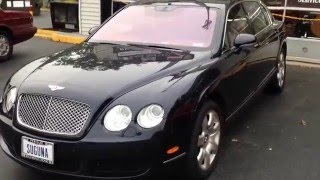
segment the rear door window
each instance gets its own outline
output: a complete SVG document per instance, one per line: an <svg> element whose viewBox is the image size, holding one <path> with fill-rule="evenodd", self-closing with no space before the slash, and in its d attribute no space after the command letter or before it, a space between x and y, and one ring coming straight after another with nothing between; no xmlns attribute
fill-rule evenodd
<svg viewBox="0 0 320 180"><path fill-rule="evenodd" d="M243 6L248 16L248 17L252 23L253 31L254 29L255 34L257 34L264 30L266 28L271 24L270 19L269 19L267 10L262 6L261 7L260 3L247 1L249 2L243 2Z"/></svg>
<svg viewBox="0 0 320 180"><path fill-rule="evenodd" d="M241 33L253 34L253 31L250 26L249 21L245 12L241 5L242 4L239 4L235 6L230 10L227 21L226 34L225 45L225 49L228 49L232 47L235 39L237 35L238 35Z"/></svg>

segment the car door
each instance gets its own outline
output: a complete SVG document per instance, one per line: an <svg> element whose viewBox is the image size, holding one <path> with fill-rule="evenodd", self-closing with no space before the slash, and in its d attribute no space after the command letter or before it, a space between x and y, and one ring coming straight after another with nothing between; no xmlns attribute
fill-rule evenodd
<svg viewBox="0 0 320 180"><path fill-rule="evenodd" d="M254 75L254 71L250 65L250 58L255 50L254 44L236 48L234 45L235 38L242 33L253 34L253 30L250 26L249 21L243 8L240 2L238 4L232 7L228 12L226 25L225 32L225 36L222 59L222 69L224 69L224 75L222 80L220 84L221 91L226 98L225 100L228 105L229 109L229 113L232 113L248 99L253 92L255 87L255 83L256 82L252 81Z"/></svg>
<svg viewBox="0 0 320 180"><path fill-rule="evenodd" d="M272 19L270 13L265 6L260 3L256 1L246 1L242 3L245 11L250 21L253 30L257 39L256 50L252 55L249 60L252 64L255 74L253 81L255 81L256 87L257 88L264 82L275 66L280 43L277 31L272 27Z"/></svg>

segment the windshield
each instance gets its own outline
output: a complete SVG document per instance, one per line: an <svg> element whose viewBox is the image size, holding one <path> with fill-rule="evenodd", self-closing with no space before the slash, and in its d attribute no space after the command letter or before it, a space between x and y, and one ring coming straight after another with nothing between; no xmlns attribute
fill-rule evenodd
<svg viewBox="0 0 320 180"><path fill-rule="evenodd" d="M183 47L189 47L206 48L210 46L212 42L217 16L217 10L212 8L208 11L206 7L196 6L185 6L163 5L148 6L130 6L120 12L111 19L90 38L89 42L117 42L139 44L165 45Z"/></svg>

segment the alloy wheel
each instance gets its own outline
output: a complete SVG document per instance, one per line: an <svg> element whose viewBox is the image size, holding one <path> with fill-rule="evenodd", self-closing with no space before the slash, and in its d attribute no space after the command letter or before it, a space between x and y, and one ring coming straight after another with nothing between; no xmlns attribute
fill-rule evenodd
<svg viewBox="0 0 320 180"><path fill-rule="evenodd" d="M286 71L285 67L286 69L285 64L285 58L284 53L281 53L279 57L278 66L278 71L277 75L278 83L279 87L282 87L284 85L285 77L285 71Z"/></svg>
<svg viewBox="0 0 320 180"><path fill-rule="evenodd" d="M3 35L0 35L0 56L5 56L9 53L10 47L9 41L7 37Z"/></svg>
<svg viewBox="0 0 320 180"><path fill-rule="evenodd" d="M217 154L220 141L221 129L218 113L213 110L212 110L208 112L207 113L203 120L201 133L198 137L198 144L199 152L197 157L198 163L201 169L203 170L207 170L212 166Z"/></svg>

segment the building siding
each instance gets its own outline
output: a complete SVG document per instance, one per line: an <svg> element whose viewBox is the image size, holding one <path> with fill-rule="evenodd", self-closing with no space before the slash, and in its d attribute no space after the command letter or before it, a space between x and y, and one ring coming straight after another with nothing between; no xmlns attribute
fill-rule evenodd
<svg viewBox="0 0 320 180"><path fill-rule="evenodd" d="M79 14L80 14L79 18L80 33L84 35L88 35L88 32L92 27L100 25L101 21L100 1L102 0L81 0L79 1L80 3Z"/></svg>

